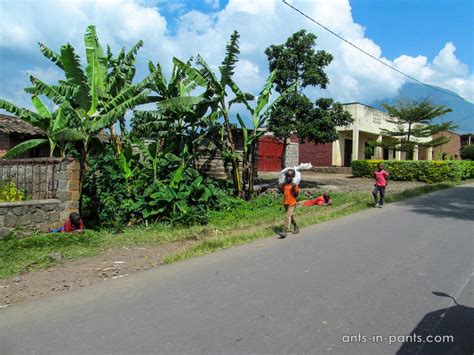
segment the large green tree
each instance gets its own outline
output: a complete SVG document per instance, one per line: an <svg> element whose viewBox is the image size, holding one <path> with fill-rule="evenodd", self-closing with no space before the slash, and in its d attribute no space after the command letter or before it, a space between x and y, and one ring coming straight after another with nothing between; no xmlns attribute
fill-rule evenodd
<svg viewBox="0 0 474 355"><path fill-rule="evenodd" d="M437 124L432 122L435 118L452 111L451 109L443 105L437 105L433 103L428 99L415 100L399 99L396 104L382 104L390 117L387 121L395 125L394 130L382 129L382 135L394 139L386 139L381 142L373 142L373 144L389 149L406 152L408 159L413 159L413 153L416 145L423 148L434 147L442 145L449 141L449 137L441 136L434 138L432 136L443 131L453 129L457 126L451 121L444 122ZM423 142L419 141L421 138Z"/></svg>
<svg viewBox="0 0 474 355"><path fill-rule="evenodd" d="M283 153L285 153L288 139L292 134L296 134L301 140L316 143L327 143L335 140L337 136L335 127L350 124L352 119L349 113L345 112L340 104L334 102L330 99L320 99L314 102L305 95L303 90L308 87L318 87L325 89L330 80L324 70L333 61L333 55L323 50L315 50L317 37L313 33L308 33L304 30L300 30L288 38L285 44L277 45L272 45L265 50L268 60L270 71L275 71L276 75L275 79L276 91L282 93L293 85L297 84L297 90L288 95L280 101L271 114L268 125L271 132L283 141ZM285 164L285 154L283 154L281 163L283 168Z"/></svg>
<svg viewBox="0 0 474 355"><path fill-rule="evenodd" d="M40 43L40 49L44 56L49 59L64 72L65 80L61 80L55 85L48 84L33 76L29 76L34 87L26 88L27 92L37 96L43 95L60 107L67 120L67 127L74 131L76 137L80 137L78 148L80 152L80 191L82 195L82 186L88 158L97 136L103 129L112 127L118 122L122 122L127 111L133 109L139 105L156 101L156 97L151 96L147 86L155 78L151 75L135 85L131 83L134 73L133 63L135 54L142 43L138 43L128 54L120 54L115 60L109 50L107 56L99 43L94 26L89 26L84 36L86 59L84 68L78 55L70 44L63 45L57 53ZM28 112L9 103L4 108L26 120Z"/></svg>

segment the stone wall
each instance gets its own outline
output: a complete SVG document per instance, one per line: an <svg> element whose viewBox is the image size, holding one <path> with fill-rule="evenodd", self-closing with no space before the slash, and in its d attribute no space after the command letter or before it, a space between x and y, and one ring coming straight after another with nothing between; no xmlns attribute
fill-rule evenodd
<svg viewBox="0 0 474 355"><path fill-rule="evenodd" d="M25 235L33 233L35 231L48 231L49 228L54 228L60 226L68 217L71 212L77 212L79 205L79 176L80 172L78 162L72 159L50 159L52 164L58 164L59 166L57 177L57 188L54 199L38 199L25 201L11 202L0 202L0 237L4 236L14 230L18 230L20 235ZM19 160L19 164L24 163ZM45 164L43 160L41 164ZM15 167L12 171L16 171Z"/></svg>
<svg viewBox="0 0 474 355"><path fill-rule="evenodd" d="M49 228L55 228L61 225L62 222L61 215L64 210L64 205L62 205L60 200L54 199L38 200L3 203L0 203L0 237L6 235L13 230L18 230L19 235L28 234L35 230L43 232L47 232Z"/></svg>
<svg viewBox="0 0 474 355"><path fill-rule="evenodd" d="M292 142L287 145L285 157L285 167L289 167L296 166L299 164L299 144L297 143Z"/></svg>
<svg viewBox="0 0 474 355"><path fill-rule="evenodd" d="M197 162L197 167L200 172L214 178L219 179L226 179L231 178L231 164L229 163L227 167L225 165L219 153L217 153L213 156L204 156L200 158ZM255 162L255 167L254 171L256 177L257 176L258 170L258 156ZM242 161L239 161L239 166L241 174L243 167ZM237 154L242 154L242 150L237 150Z"/></svg>

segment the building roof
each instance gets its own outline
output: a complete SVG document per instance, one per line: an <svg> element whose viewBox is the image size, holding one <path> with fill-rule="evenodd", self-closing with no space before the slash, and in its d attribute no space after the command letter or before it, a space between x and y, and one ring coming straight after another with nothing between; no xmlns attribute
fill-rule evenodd
<svg viewBox="0 0 474 355"><path fill-rule="evenodd" d="M357 102L348 102L346 103L342 103L343 106L352 105L356 104L360 105L374 109L377 109L374 107L363 103Z"/></svg>
<svg viewBox="0 0 474 355"><path fill-rule="evenodd" d="M34 136L44 136L44 132L40 129L24 121L17 117L8 115L0 114L0 132L7 134L20 134Z"/></svg>

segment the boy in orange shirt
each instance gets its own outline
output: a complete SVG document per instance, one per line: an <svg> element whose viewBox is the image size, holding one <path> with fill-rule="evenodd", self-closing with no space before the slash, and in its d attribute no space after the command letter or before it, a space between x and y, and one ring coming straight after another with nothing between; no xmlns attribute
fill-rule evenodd
<svg viewBox="0 0 474 355"><path fill-rule="evenodd" d="M292 183L292 181L295 176L295 172L293 169L289 169L285 175L285 183L279 186L280 191L283 192L284 198L283 203L285 210L285 222L283 232L279 233L280 238L286 238L288 230L290 223L293 224L294 229L292 233L296 234L300 231L296 223L294 216L294 211L297 204L296 198L299 193L299 189L298 185Z"/></svg>

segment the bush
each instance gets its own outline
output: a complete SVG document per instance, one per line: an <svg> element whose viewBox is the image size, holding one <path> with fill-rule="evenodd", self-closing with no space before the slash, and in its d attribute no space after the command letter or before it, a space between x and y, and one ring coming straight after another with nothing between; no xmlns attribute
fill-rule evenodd
<svg viewBox="0 0 474 355"><path fill-rule="evenodd" d="M83 214L90 227L110 227L120 230L125 224L145 222L161 222L184 226L208 223L212 211L218 211L231 208L240 202L233 194L232 185L227 181L221 181L200 175L198 171L190 167L181 167L181 160L176 157L168 156L171 160L163 158L157 161L157 170L155 179L151 166L138 159L134 160L133 177L127 180L115 156L113 149L109 146L99 154L88 159L89 167L86 175L83 198Z"/></svg>
<svg viewBox="0 0 474 355"><path fill-rule="evenodd" d="M387 161L379 160L357 160L352 162L352 172L354 176L361 177L373 177L373 173L377 168L377 164L381 162L385 164L385 168L390 174L390 179L402 181L420 181L429 183L433 183L445 181L458 181L474 177L474 161L468 161L395 161L391 160Z"/></svg>
<svg viewBox="0 0 474 355"><path fill-rule="evenodd" d="M469 145L471 146L466 146L462 148L460 154L462 159L469 160L474 160L474 145Z"/></svg>
<svg viewBox="0 0 474 355"><path fill-rule="evenodd" d="M16 186L14 182L8 182L4 180L0 181L0 202L7 202L22 201L27 200L29 199L26 193L22 190L16 187Z"/></svg>
<svg viewBox="0 0 474 355"><path fill-rule="evenodd" d="M91 157L88 161L89 168L86 173L83 194L83 217L87 224L88 228L99 226L108 227L117 227L118 230L127 222L129 206L132 204L131 195L122 172L117 164L112 147L107 146L101 154Z"/></svg>

